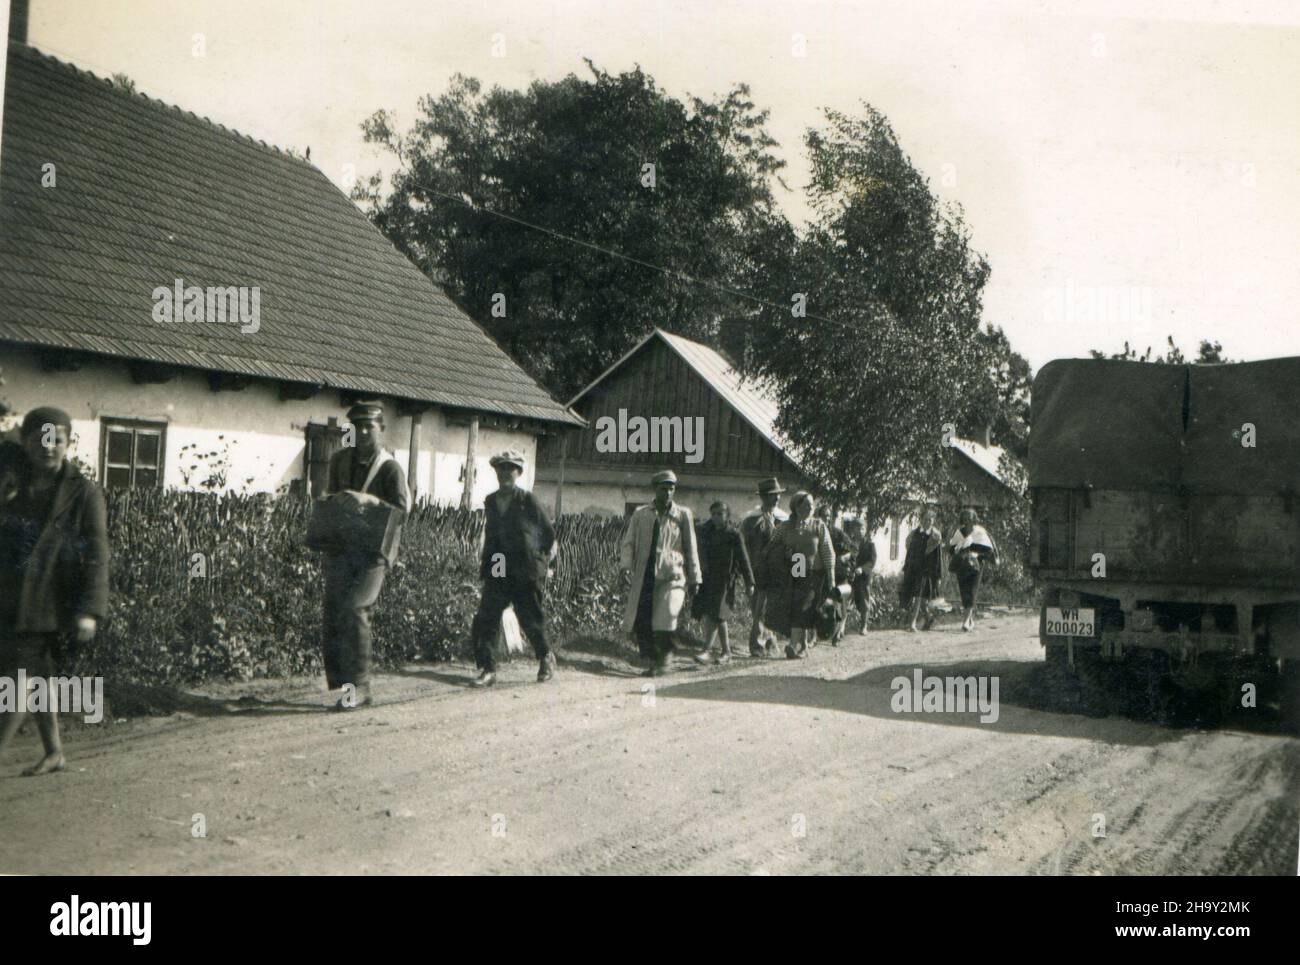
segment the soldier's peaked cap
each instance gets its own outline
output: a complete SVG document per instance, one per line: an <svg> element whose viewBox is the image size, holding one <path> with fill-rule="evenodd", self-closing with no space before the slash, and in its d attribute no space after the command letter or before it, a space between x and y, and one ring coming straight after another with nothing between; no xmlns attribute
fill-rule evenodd
<svg viewBox="0 0 1300 965"><path fill-rule="evenodd" d="M384 412L383 405L377 401L357 401L348 410L346 416L349 421L367 420L379 422L384 422Z"/></svg>

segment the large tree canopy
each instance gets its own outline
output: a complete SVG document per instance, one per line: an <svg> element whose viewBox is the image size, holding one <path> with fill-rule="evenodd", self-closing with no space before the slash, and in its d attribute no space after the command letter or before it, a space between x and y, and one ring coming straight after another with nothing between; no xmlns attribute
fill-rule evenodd
<svg viewBox="0 0 1300 965"><path fill-rule="evenodd" d="M772 188L783 164L745 85L715 100L671 98L639 69L613 76L589 64L590 77L535 83L525 91L483 90L476 81L457 76L443 95L421 100L421 116L405 135L380 111L363 125L367 139L390 149L402 163L386 196L377 176L356 190L380 228L561 399L576 392L656 325L718 346L750 375L769 384L781 402L780 423L810 470L837 501L887 511L942 484L945 439L992 430L993 440L1023 452L1030 369L996 326L982 326L982 293L990 266L972 247L962 211L941 203L905 153L885 116L866 104L860 117L827 111L824 125L806 132L815 223L797 231L775 205Z"/></svg>
<svg viewBox="0 0 1300 965"><path fill-rule="evenodd" d="M379 111L363 125L367 140L387 146L403 162L385 198L375 177L356 194L369 201L371 217L400 249L447 286L453 298L560 398L573 394L655 325L711 342L738 297L729 293L762 255L762 243L783 219L774 213L771 180L782 165L745 86L737 86L720 100L682 102L665 94L639 69L613 76L588 63L591 77L536 83L523 92L494 88L485 94L477 81L457 75L444 95L421 99L421 116L407 134L398 135L388 114ZM578 238L592 248L556 237Z"/></svg>
<svg viewBox="0 0 1300 965"><path fill-rule="evenodd" d="M810 129L805 139L813 170L811 193L819 217L791 257L785 292L768 289L768 298L788 304L806 295L806 311L765 309L756 313L746 356L756 374L769 381L781 398L780 427L803 447L803 459L833 497L845 503L866 503L881 511L892 511L919 495L935 492L945 475L944 444L955 434L972 434L990 423L1009 437L1021 431L1028 368L996 328L981 331L981 294L990 270L984 258L972 249L961 210L941 204L901 147L886 117L866 104L861 118L828 111L826 129Z"/></svg>

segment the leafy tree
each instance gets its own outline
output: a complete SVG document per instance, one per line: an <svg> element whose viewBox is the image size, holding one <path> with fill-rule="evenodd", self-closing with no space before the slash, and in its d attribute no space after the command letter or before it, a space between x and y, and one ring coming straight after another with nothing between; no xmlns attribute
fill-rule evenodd
<svg viewBox="0 0 1300 965"><path fill-rule="evenodd" d="M1097 350L1090 350L1091 357L1098 359L1112 359L1147 362L1162 364L1187 364L1189 360L1169 335L1166 340L1166 349L1164 355L1153 356L1149 345L1140 356L1126 340L1122 351L1110 354ZM1209 364L1226 363L1233 360L1223 355L1223 346L1217 341L1201 340L1196 357L1190 360L1191 364Z"/></svg>
<svg viewBox="0 0 1300 965"><path fill-rule="evenodd" d="M947 472L943 444L944 434L968 428L982 406L986 415L1006 400L1008 421L1028 367L1013 360L1004 334L993 328L980 332L981 294L989 272L986 260L972 249L961 209L940 203L900 145L886 117L868 104L859 118L828 110L825 129L809 129L805 141L813 168L811 192L818 217L790 260L784 291L768 289L769 300L788 306L799 292L807 295L807 314L800 318L792 307L757 311L745 357L756 375L769 381L781 401L780 428L800 445L803 461L841 504L870 504L873 516L896 510L922 494L936 492ZM1004 385L989 382L988 365L1000 356Z"/></svg>
<svg viewBox="0 0 1300 965"><path fill-rule="evenodd" d="M963 416L958 428L964 436L983 442L986 432L990 441L1007 449L1023 460L1028 457L1028 427L1032 370L1027 360L1012 349L1009 340L1001 328L988 324L976 340L980 367L987 378L973 387L969 410Z"/></svg>
<svg viewBox="0 0 1300 965"><path fill-rule="evenodd" d="M385 197L377 175L353 191L382 231L425 271L440 280L460 306L561 399L573 394L656 325L712 342L739 300L733 291L763 257L763 242L792 236L774 204L770 185L783 165L765 128L768 112L757 110L743 84L719 100L668 97L641 69L611 75L588 62L590 76L534 83L525 92L494 88L486 94L476 80L457 75L444 95L421 99L421 116L406 134L397 134L392 116L378 111L362 125L367 141L385 146L402 162Z"/></svg>
<svg viewBox="0 0 1300 965"><path fill-rule="evenodd" d="M385 234L561 399L575 393L655 325L716 345L752 377L769 384L781 403L780 424L834 500L886 512L939 485L947 470L941 443L946 430L979 438L990 425L994 440L1023 453L1030 367L996 326L981 328L982 292L990 267L972 247L961 209L941 204L904 152L885 116L867 104L859 117L828 111L823 125L806 133L816 223L798 232L777 208L771 191L782 167L760 111L740 84L721 99L680 101L665 94L640 70L611 75L588 63L590 76L535 83L526 90L484 89L474 80L457 75L444 95L422 99L420 118L404 135L382 110L362 125L368 141L385 146L401 163L386 194L377 175L353 192ZM654 164L654 185L647 185L645 164Z"/></svg>

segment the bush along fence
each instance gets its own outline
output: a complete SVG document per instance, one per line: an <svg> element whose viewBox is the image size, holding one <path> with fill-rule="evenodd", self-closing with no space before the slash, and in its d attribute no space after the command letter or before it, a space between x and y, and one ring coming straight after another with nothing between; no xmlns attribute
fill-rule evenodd
<svg viewBox="0 0 1300 965"><path fill-rule="evenodd" d="M321 580L319 557L303 544L311 502L297 497L146 490L112 490L107 493L112 566L110 617L99 635L77 658L79 672L102 674L116 680L156 684L320 673ZM413 511L404 526L399 563L389 575L374 614L375 660L382 667L413 661L470 657L469 628L479 597L478 556L483 523L481 513L424 504ZM557 520L558 554L546 591L549 635L561 650L567 642L596 638L622 642L621 616L626 593L617 570L623 520L573 515ZM896 580L876 580L874 625L899 625ZM732 617L733 639L743 640L750 622L747 605Z"/></svg>
<svg viewBox="0 0 1300 965"><path fill-rule="evenodd" d="M79 669L126 681L161 684L320 672L321 579L320 558L303 544L311 503L298 497L144 490L111 490L107 494L112 567L110 615L100 634L78 657ZM404 525L399 563L389 575L374 614L375 659L380 666L470 656L469 629L479 596L478 555L483 523L481 513L426 504L414 510ZM573 636L615 636L619 631L623 593L618 577L618 550L622 521L573 516L558 520L559 554L547 591L551 635L559 642Z"/></svg>

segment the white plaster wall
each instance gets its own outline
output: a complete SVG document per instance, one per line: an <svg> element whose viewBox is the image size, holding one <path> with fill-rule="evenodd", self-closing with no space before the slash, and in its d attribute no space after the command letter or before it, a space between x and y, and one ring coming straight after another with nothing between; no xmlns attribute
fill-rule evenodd
<svg viewBox="0 0 1300 965"><path fill-rule="evenodd" d="M39 405L56 405L69 413L73 423L73 454L99 475L101 418L122 418L167 423L163 478L166 488L198 488L214 466L227 463L225 491L275 492L304 475L305 429L309 422L324 423L334 416L343 425L345 410L336 391L326 390L310 400L280 401L277 383L256 381L241 391L211 392L204 373L187 371L168 383L149 385L133 384L125 363L110 359L89 359L78 372L42 372L33 350L8 347L0 351L5 386L0 391L13 410L3 428L15 428L25 412ZM441 410L424 413L415 483L417 494L440 502L457 503L461 494L460 470L465 461L468 436L466 427L447 427ZM493 453L509 447L524 452L528 462L524 485L532 485L536 440L531 434L484 430L479 437L480 470L474 496L479 508L485 495L497 487L487 460ZM384 445L409 469L410 417L395 417L390 406Z"/></svg>
<svg viewBox="0 0 1300 965"><path fill-rule="evenodd" d="M458 504L463 490L463 473L468 453L469 427L464 425L449 425L443 413L436 412L424 415L424 434L420 447L435 450L432 488L423 490L423 494L440 503ZM482 508L486 496L497 489L496 475L490 464L491 456L507 450L514 450L524 455L525 467L519 483L526 489L533 489L536 470L536 437L527 433L481 428L477 438L475 462L476 469L472 497L472 508Z"/></svg>
<svg viewBox="0 0 1300 965"><path fill-rule="evenodd" d="M905 555L906 541L912 527L906 519L897 523L891 519L872 535L872 542L876 549L877 561L875 572L885 575L896 575L902 572ZM890 559L890 528L895 525L899 526L898 557L895 561Z"/></svg>

